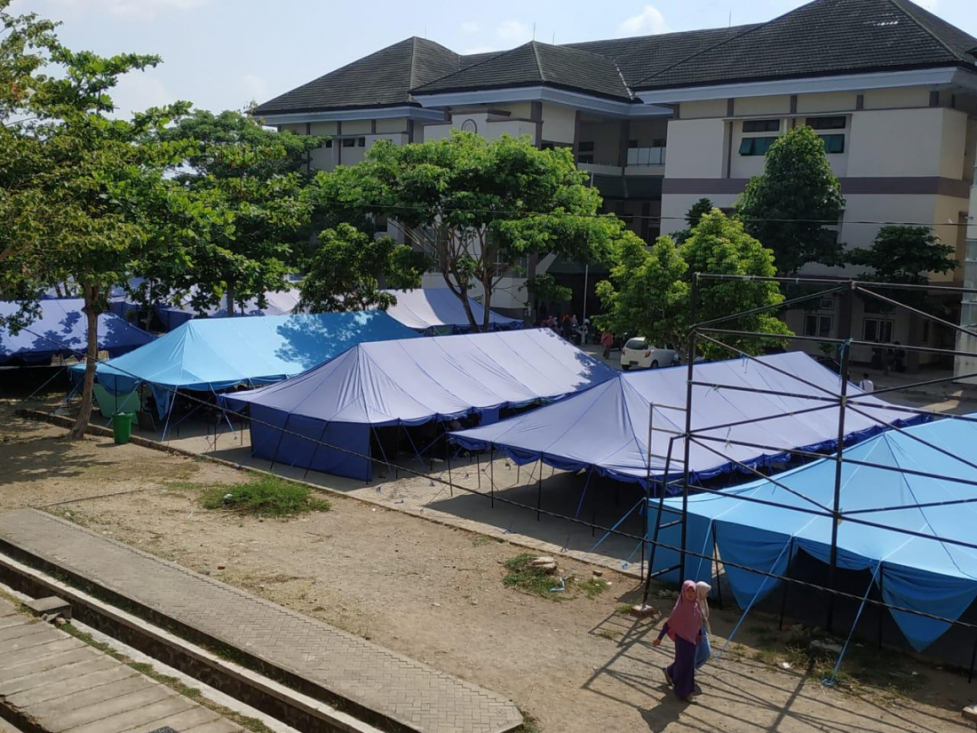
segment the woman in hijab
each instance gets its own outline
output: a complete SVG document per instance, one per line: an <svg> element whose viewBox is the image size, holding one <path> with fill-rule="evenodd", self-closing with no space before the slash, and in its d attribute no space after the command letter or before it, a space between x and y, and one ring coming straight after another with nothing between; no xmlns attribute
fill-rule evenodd
<svg viewBox="0 0 977 733"><path fill-rule="evenodd" d="M696 585L694 581L686 580L678 599L667 621L657 639L651 645L658 648L664 635L668 634L675 644L675 656L673 664L663 669L667 683L674 688L676 696L682 701L691 702L693 697L696 648L702 633L702 618L697 597Z"/></svg>
<svg viewBox="0 0 977 733"><path fill-rule="evenodd" d="M711 656L710 634L708 596L711 591L711 584L699 581L696 585L697 602L702 620L701 633L701 637L696 647L695 660L694 665L696 670L700 669Z"/></svg>

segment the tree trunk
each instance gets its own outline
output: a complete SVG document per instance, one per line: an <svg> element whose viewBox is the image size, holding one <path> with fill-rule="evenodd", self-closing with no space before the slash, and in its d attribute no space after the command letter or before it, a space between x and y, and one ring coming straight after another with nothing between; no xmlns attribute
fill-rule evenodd
<svg viewBox="0 0 977 733"><path fill-rule="evenodd" d="M456 285L451 281L449 272L442 270L442 276L451 291L459 298L468 319L471 329L477 333L480 329L479 325L475 318L470 306L467 289L462 287L460 282Z"/></svg>
<svg viewBox="0 0 977 733"><path fill-rule="evenodd" d="M230 317L236 316L234 304L234 292L233 285L228 281L226 292L226 307L229 318Z"/></svg>
<svg viewBox="0 0 977 733"><path fill-rule="evenodd" d="M82 288L85 304L84 308L87 324L87 341L86 364L83 383L81 408L74 424L67 436L73 440L78 440L84 437L91 416L93 400L93 387L97 364L98 348L96 293L95 288L85 283Z"/></svg>
<svg viewBox="0 0 977 733"><path fill-rule="evenodd" d="M482 332L488 332L491 328L491 316L490 312L492 296L492 292L493 292L490 275L488 283L484 282L482 283L484 292L483 301L483 305L484 311L483 315Z"/></svg>

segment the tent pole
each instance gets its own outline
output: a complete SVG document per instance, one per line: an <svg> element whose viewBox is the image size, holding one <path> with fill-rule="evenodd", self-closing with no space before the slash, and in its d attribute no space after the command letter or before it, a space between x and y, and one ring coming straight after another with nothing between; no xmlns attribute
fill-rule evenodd
<svg viewBox="0 0 977 733"><path fill-rule="evenodd" d="M654 563L657 551L660 528L662 521L663 504L667 491L668 480L673 446L676 436L669 438L669 446L666 456L664 471L664 477L660 485L660 491L655 528L653 534L651 552L648 565L648 574L645 581L645 586L643 596L642 605L647 606L648 597L650 592L650 585L654 569ZM647 534L647 529L645 528L645 537Z"/></svg>
<svg viewBox="0 0 977 733"><path fill-rule="evenodd" d="M724 609L724 605L721 586L721 577L719 573L719 564L720 560L718 548L718 542L717 525L713 522L712 526L713 540L713 554L716 576L716 588L718 599L718 603L720 610Z"/></svg>
<svg viewBox="0 0 977 733"><path fill-rule="evenodd" d="M788 595L789 583L784 583L783 593L780 611L779 628L783 632L785 613ZM790 562L792 555L792 549L793 537L788 545L788 564L786 572L785 570L785 575L789 572Z"/></svg>
<svg viewBox="0 0 977 733"><path fill-rule="evenodd" d="M480 460L479 453L476 453L476 462L477 484L477 488L481 491L480 468Z"/></svg>
<svg viewBox="0 0 977 733"><path fill-rule="evenodd" d="M977 633L975 633L975 639L973 648L972 653L968 677L968 684L973 681L974 670L975 664L975 660L977 660Z"/></svg>
<svg viewBox="0 0 977 733"><path fill-rule="evenodd" d="M451 465L451 453L450 446L447 441L447 437L445 436L446 455L447 463L447 467L449 483L449 493L452 498L453 496L453 487Z"/></svg>
<svg viewBox="0 0 977 733"><path fill-rule="evenodd" d="M542 484L542 475L543 465L542 458L540 458L537 486L538 490L537 509L537 521L541 521Z"/></svg>
<svg viewBox="0 0 977 733"><path fill-rule="evenodd" d="M882 648L883 618L884 606L878 606L878 647L880 651ZM879 571L879 589L880 599L884 604L883 585L883 580L884 566L880 564Z"/></svg>
<svg viewBox="0 0 977 733"><path fill-rule="evenodd" d="M838 413L838 426L835 463L834 492L828 587L831 591L836 589L838 550L838 529L842 517L840 509L842 477L844 464L843 458L845 431L845 419L847 407L847 389L849 381L852 325L854 282L842 295L841 314L840 325L843 331L840 335L845 342L839 347L842 351L841 358L840 378L841 380ZM829 632L833 629L834 606L835 601L834 594L830 595L827 612L826 628Z"/></svg>
<svg viewBox="0 0 977 733"><path fill-rule="evenodd" d="M644 519L642 523L642 555L640 573L639 577L643 577L647 552L647 526L648 506L650 502L651 478L651 458L653 430L653 416L654 408L653 403L649 400L649 422L647 438L647 458L645 490L645 500L641 514ZM663 488L661 493L665 494Z"/></svg>
<svg viewBox="0 0 977 733"><path fill-rule="evenodd" d="M490 490L491 492L490 505L494 510L494 495L495 491L494 480L494 446L493 446L490 453Z"/></svg>
<svg viewBox="0 0 977 733"><path fill-rule="evenodd" d="M688 525L687 516L690 476L690 457L692 422L691 423L694 373L694 366L697 344L697 331L694 324L689 333L687 367L687 386L685 408L686 413L684 443L683 493L681 523L680 567L679 580L684 583L686 566L686 549ZM695 324L698 289L698 273L694 273L692 279L690 294L690 323Z"/></svg>

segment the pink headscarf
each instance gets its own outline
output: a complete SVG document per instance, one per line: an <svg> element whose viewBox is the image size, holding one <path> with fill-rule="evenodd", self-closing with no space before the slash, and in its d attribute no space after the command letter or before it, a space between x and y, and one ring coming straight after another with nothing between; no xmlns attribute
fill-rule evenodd
<svg viewBox="0 0 977 733"><path fill-rule="evenodd" d="M671 632L694 645L701 631L702 619L696 593L696 585L694 581L686 580L683 584L679 597L668 619L668 624ZM693 590L693 597L690 601L686 596L687 589Z"/></svg>

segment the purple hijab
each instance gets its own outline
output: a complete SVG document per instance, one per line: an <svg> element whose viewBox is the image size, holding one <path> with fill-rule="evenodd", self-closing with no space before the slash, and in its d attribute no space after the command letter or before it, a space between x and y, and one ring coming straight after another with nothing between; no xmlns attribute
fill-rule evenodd
<svg viewBox="0 0 977 733"><path fill-rule="evenodd" d="M668 619L668 625L671 632L694 645L701 631L702 621L702 615L697 600L695 581L686 580L683 584L679 597ZM690 601L686 596L687 589L693 590L693 597Z"/></svg>

